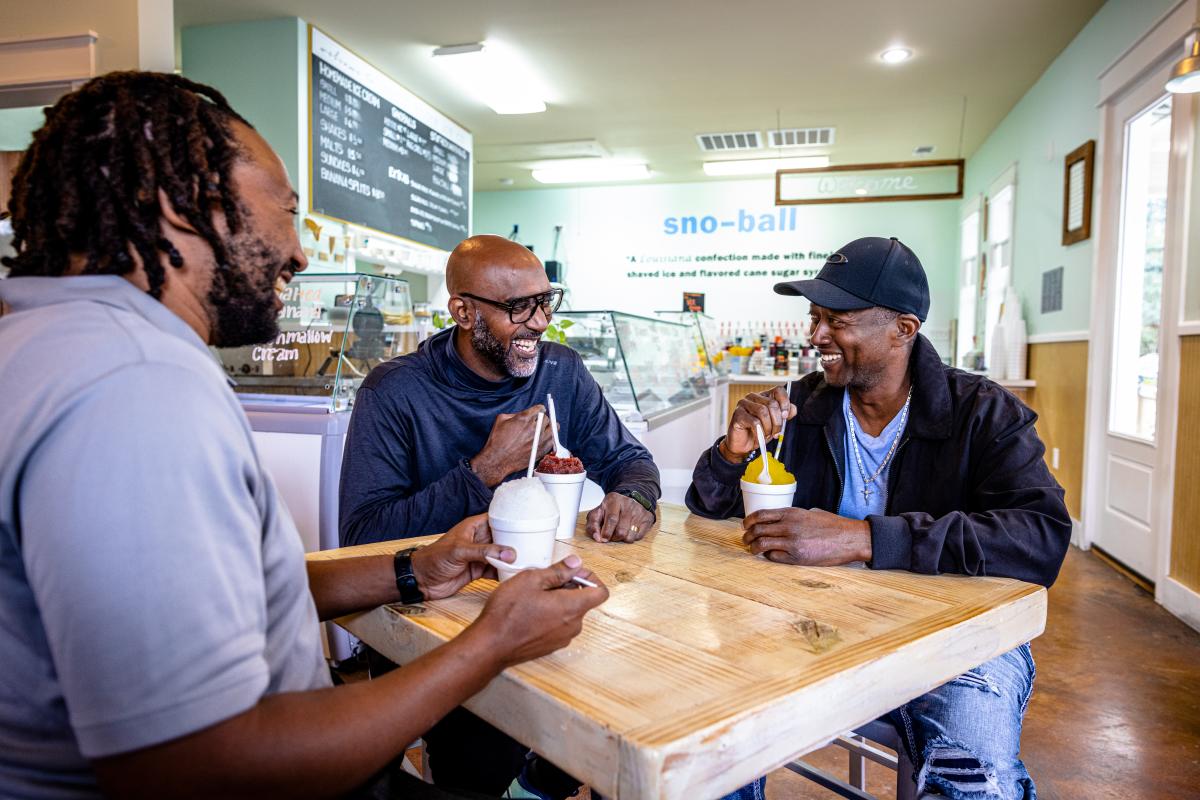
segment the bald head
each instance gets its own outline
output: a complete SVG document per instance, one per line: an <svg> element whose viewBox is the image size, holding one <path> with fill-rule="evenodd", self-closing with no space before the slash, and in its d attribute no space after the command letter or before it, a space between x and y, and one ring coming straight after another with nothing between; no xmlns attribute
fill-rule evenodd
<svg viewBox="0 0 1200 800"><path fill-rule="evenodd" d="M495 235L481 235L469 238L457 246L448 259L446 284L450 295L448 309L457 327L455 343L460 356L477 374L492 380L499 380L509 377L528 377L537 369L540 338L550 323L552 310L544 299L536 300L552 289L539 258L522 245ZM520 314L515 322L510 308L518 300L532 316Z"/></svg>
<svg viewBox="0 0 1200 800"><path fill-rule="evenodd" d="M502 301L546 291L550 288L542 263L528 248L516 242L494 235L477 235L464 240L451 253L447 262L446 282L449 293L453 295L465 292Z"/></svg>

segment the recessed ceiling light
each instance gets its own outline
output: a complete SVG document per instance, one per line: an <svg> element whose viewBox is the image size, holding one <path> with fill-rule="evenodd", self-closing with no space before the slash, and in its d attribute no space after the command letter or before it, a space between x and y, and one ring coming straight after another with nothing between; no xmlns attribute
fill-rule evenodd
<svg viewBox="0 0 1200 800"><path fill-rule="evenodd" d="M561 183L583 183L638 180L648 178L652 175L646 164L625 162L608 159L582 159L578 160L565 160L559 164L548 164L532 170L532 176L537 182L550 184Z"/></svg>
<svg viewBox="0 0 1200 800"><path fill-rule="evenodd" d="M537 88L538 82L514 51L496 41L439 47L432 52L435 59L461 88L502 115L539 113L546 111L546 104Z"/></svg>
<svg viewBox="0 0 1200 800"><path fill-rule="evenodd" d="M891 64L897 64L909 60L913 55L913 50L903 47L895 47L884 50L880 55L879 58L886 63Z"/></svg>
<svg viewBox="0 0 1200 800"><path fill-rule="evenodd" d="M802 157L746 159L703 162L703 170L707 176L723 176L773 174L780 169L809 168L818 168L828 166L829 156L806 156Z"/></svg>

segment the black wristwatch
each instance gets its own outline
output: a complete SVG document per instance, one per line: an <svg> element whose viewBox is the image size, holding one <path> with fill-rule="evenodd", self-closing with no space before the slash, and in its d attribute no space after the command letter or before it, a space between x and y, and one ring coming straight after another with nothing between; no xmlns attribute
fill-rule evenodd
<svg viewBox="0 0 1200 800"><path fill-rule="evenodd" d="M412 561L413 554L420 548L414 547L398 551L394 557L394 566L396 586L400 595L401 603L408 605L424 602L425 598L418 585L417 580L413 572Z"/></svg>
<svg viewBox="0 0 1200 800"><path fill-rule="evenodd" d="M632 499L643 507L654 516L656 517L655 510L655 503L647 498L636 490L624 489L619 489L614 492Z"/></svg>

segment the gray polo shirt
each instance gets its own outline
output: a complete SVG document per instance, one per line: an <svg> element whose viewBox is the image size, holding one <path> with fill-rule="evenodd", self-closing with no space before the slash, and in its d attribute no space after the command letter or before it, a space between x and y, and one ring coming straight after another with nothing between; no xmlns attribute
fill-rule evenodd
<svg viewBox="0 0 1200 800"><path fill-rule="evenodd" d="M0 279L0 298L13 309L0 322L0 797L99 797L88 760L158 744L199 730L250 709L266 694L329 686L299 533L256 454L246 417L203 342L177 315L118 276Z"/></svg>

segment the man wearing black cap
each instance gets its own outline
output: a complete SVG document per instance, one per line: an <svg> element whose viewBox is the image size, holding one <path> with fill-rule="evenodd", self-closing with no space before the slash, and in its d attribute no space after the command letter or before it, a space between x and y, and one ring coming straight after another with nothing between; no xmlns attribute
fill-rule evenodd
<svg viewBox="0 0 1200 800"><path fill-rule="evenodd" d="M776 284L775 292L810 300L811 343L819 349L822 370L795 383L789 398L782 389L748 396L738 403L726 435L700 457L685 502L694 513L717 519L744 515L739 482L748 460L756 456L756 424L770 440L789 418L780 458L798 482L791 508L759 511L744 518L744 540L752 552L781 563L827 566L865 562L869 568L1012 577L1049 586L1055 580L1071 537L1071 523L1060 488L1043 463L1044 447L1034 429L1036 415L1009 393L987 379L945 366L929 341L918 332L931 305L927 279L918 257L899 240L870 237L853 241L831 256L814 279ZM917 770L918 789L955 797L1019 798L1033 795L1033 783L1018 756L1021 723L1033 682L1033 662L1026 644L889 713Z"/></svg>

